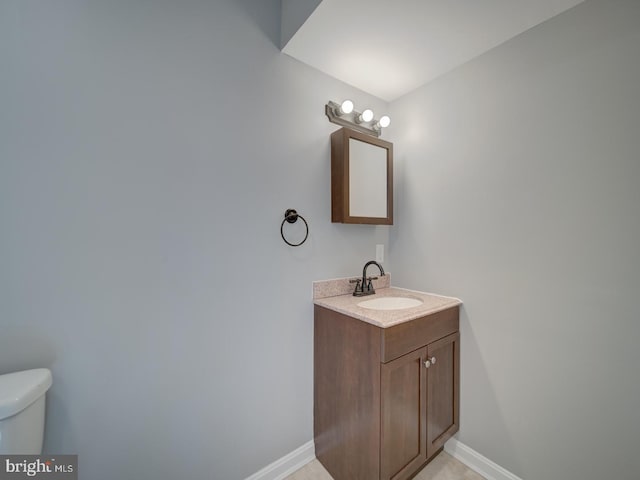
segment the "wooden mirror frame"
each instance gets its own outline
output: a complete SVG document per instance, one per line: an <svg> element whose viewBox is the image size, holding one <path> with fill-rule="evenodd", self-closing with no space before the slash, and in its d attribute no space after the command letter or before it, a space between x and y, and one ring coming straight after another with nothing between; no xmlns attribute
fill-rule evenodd
<svg viewBox="0 0 640 480"><path fill-rule="evenodd" d="M364 134L345 127L334 132L331 136L331 178L332 200L332 223L384 225L393 225L393 144L370 135ZM381 148L385 149L387 154L387 186L386 190L387 200L387 215L383 217L373 217L351 216L349 203L350 169L349 171L350 159L349 145L352 138Z"/></svg>

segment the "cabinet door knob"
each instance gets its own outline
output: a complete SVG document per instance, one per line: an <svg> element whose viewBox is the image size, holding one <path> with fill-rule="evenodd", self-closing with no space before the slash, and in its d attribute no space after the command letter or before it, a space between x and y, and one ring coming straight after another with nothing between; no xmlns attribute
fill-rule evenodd
<svg viewBox="0 0 640 480"><path fill-rule="evenodd" d="M431 357L430 362L431 360L431 364L435 364L436 362L436 357Z"/></svg>
<svg viewBox="0 0 640 480"><path fill-rule="evenodd" d="M431 365L431 361L428 359L424 361L424 364L426 368L429 368Z"/></svg>

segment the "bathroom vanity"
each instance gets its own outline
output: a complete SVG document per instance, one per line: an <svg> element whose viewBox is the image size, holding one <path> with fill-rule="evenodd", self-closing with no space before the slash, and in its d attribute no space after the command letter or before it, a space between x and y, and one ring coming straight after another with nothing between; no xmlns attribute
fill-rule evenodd
<svg viewBox="0 0 640 480"><path fill-rule="evenodd" d="M318 295L314 284L314 432L316 456L335 480L404 480L412 477L441 450L445 442L459 429L459 307L461 303L458 299L394 288L376 287L376 294L366 298L377 308L364 308L363 300L348 293L329 296ZM420 301L419 305L394 310L396 305L404 306L402 298L407 299L406 305L415 305L408 300Z"/></svg>

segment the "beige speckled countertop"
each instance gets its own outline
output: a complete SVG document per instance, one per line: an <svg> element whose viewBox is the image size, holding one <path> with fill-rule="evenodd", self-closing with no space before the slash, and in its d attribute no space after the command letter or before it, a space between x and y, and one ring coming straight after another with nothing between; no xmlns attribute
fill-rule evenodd
<svg viewBox="0 0 640 480"><path fill-rule="evenodd" d="M350 293L313 299L315 304L353 317L382 328L386 328L424 316L432 314L462 304L461 300L453 297L449 297L411 290L392 287L376 288L376 294L363 297L355 297ZM406 297L420 299L423 303L415 307L395 310L376 310L357 306L359 302L385 296Z"/></svg>

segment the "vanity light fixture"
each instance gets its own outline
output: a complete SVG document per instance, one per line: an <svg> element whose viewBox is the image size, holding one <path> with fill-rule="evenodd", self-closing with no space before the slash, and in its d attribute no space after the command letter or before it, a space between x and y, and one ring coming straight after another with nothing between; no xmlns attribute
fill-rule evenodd
<svg viewBox="0 0 640 480"><path fill-rule="evenodd" d="M325 112L330 122L353 129L359 132L379 137L383 128L389 127L390 122L389 116L383 115L378 121L374 117L374 112L370 109L365 109L361 112L356 111L352 100L345 100L341 103L330 101L325 105Z"/></svg>

